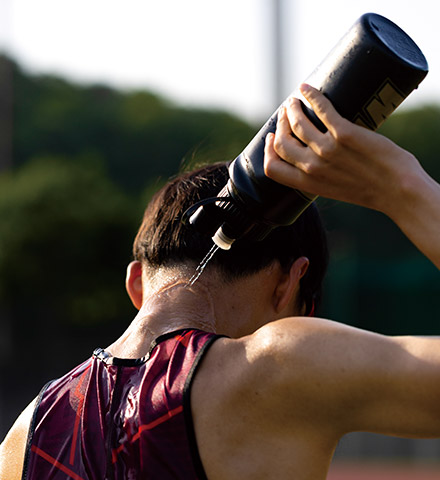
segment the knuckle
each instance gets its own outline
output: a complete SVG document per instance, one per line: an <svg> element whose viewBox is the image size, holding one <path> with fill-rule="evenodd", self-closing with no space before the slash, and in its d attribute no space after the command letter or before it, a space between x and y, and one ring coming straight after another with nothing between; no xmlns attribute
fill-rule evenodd
<svg viewBox="0 0 440 480"><path fill-rule="evenodd" d="M329 170L329 164L321 159L316 158L303 164L302 169L303 171L310 180L316 181L321 183L326 181L328 177Z"/></svg>
<svg viewBox="0 0 440 480"><path fill-rule="evenodd" d="M309 162L303 164L302 169L304 173L311 177L318 177L320 174L321 169L320 165L318 161L307 161Z"/></svg>
<svg viewBox="0 0 440 480"><path fill-rule="evenodd" d="M323 101L320 97L319 99L316 99L314 107L315 112L317 115L321 115L325 113L325 106Z"/></svg>
<svg viewBox="0 0 440 480"><path fill-rule="evenodd" d="M303 164L302 169L304 173L310 176L313 176L315 171L315 166L310 162L308 162Z"/></svg>
<svg viewBox="0 0 440 480"><path fill-rule="evenodd" d="M341 122L334 126L333 132L333 136L336 141L337 142L342 145L346 145L351 143L352 141L353 135L352 130L349 125L348 122Z"/></svg>
<svg viewBox="0 0 440 480"><path fill-rule="evenodd" d="M302 129L302 125L298 118L296 116L290 120L290 122L291 128L293 132L297 132L301 130Z"/></svg>
<svg viewBox="0 0 440 480"><path fill-rule="evenodd" d="M270 177L273 175L274 171L274 163L271 157L265 156L263 164L264 174L269 177Z"/></svg>
<svg viewBox="0 0 440 480"><path fill-rule="evenodd" d="M282 136L280 135L275 135L274 142L274 149L277 154L281 157L284 157L286 154L286 148L284 140Z"/></svg>
<svg viewBox="0 0 440 480"><path fill-rule="evenodd" d="M323 159L330 159L334 158L337 153L338 149L338 145L334 138L330 135L326 135L323 141L317 146L316 151L317 155Z"/></svg>
<svg viewBox="0 0 440 480"><path fill-rule="evenodd" d="M317 97L315 96L313 104L313 110L318 117L324 116L326 114L328 103L328 101L326 97L322 96Z"/></svg>

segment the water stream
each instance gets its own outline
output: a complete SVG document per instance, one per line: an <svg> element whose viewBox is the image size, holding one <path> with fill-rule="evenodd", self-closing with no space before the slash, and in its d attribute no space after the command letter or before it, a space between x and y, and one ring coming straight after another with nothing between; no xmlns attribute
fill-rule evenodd
<svg viewBox="0 0 440 480"><path fill-rule="evenodd" d="M200 263L196 269L194 274L189 280L186 286L193 286L197 280L198 280L205 269L209 262L218 250L219 248L218 246L214 244L211 248L207 254Z"/></svg>

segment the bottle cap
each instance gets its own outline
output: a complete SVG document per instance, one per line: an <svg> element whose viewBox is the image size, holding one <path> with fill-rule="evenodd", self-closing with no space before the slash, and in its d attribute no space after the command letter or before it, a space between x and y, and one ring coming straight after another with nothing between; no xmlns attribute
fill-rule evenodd
<svg viewBox="0 0 440 480"><path fill-rule="evenodd" d="M221 226L216 232L212 238L213 242L220 248L224 250L229 250L235 240L230 238L225 235Z"/></svg>

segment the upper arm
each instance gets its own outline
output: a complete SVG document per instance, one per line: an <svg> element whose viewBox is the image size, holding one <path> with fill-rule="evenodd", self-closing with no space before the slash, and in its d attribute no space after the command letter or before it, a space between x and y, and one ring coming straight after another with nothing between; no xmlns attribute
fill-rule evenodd
<svg viewBox="0 0 440 480"><path fill-rule="evenodd" d="M284 408L288 413L282 417L286 426L299 424L311 429L315 427L324 434L339 436L352 431L364 431L408 437L440 437L440 339L412 337L387 337L328 321L308 318L304 319L288 319L265 326L253 336L255 359L264 358L271 380L271 401L277 403L276 408Z"/></svg>
<svg viewBox="0 0 440 480"><path fill-rule="evenodd" d="M0 445L0 479L19 480L22 478L22 472L28 433L33 413L35 406L36 400L33 400L19 416L1 444Z"/></svg>

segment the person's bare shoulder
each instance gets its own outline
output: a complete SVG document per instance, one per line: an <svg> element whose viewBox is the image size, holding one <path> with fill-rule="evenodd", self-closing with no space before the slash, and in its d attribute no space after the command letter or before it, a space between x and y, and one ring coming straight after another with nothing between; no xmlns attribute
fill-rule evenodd
<svg viewBox="0 0 440 480"><path fill-rule="evenodd" d="M298 317L270 323L253 334L241 339L221 339L216 342L204 360L194 380L191 398L194 424L201 457L208 475L216 473L214 478L255 478L257 470L261 478L284 478L287 472L297 472L297 479L309 471L309 478L324 478L328 464L339 437L322 422L322 414L319 419L312 418L319 407L313 407L314 400L309 389L302 388L307 384L307 365L312 363L316 343L321 337L318 333L325 328L326 323Z"/></svg>
<svg viewBox="0 0 440 480"><path fill-rule="evenodd" d="M32 418L36 400L33 400L19 416L1 444L0 445L0 478L10 480L20 480L22 477L22 472L26 445L29 428Z"/></svg>
<svg viewBox="0 0 440 480"><path fill-rule="evenodd" d="M290 398L302 396L305 388L309 388L310 381L319 383L319 377L327 375L326 369L338 368L338 362L345 362L345 353L341 350L341 345L369 335L369 333L327 320L307 317L291 317L269 323L250 335L239 339L220 339L213 346L204 360L194 382L195 390L203 384L203 391L215 397L215 404L222 406L237 402L244 403L248 402L250 391L260 398L258 405L262 405L266 402L277 402L276 392L280 393L279 398L283 401L287 398L280 389L288 388Z"/></svg>

